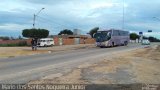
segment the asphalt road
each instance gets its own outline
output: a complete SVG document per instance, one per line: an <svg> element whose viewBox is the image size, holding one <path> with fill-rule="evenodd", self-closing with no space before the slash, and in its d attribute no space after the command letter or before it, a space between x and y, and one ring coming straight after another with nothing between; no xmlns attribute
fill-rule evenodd
<svg viewBox="0 0 160 90"><path fill-rule="evenodd" d="M63 74L68 72L73 68L74 68L78 65L85 62L94 60L95 61L99 59L104 58L102 57L108 55L112 56L111 52L112 53L119 53L123 51L133 50L134 49L143 48L144 46L137 44L130 44L127 46L122 46L111 48L96 48L98 47L92 48L88 48L71 51L67 51L63 52L46 54L42 54L31 56L16 57L12 58L0 59L0 83L26 83L30 81L30 80L34 80L39 79L51 74L58 73L63 73Z"/></svg>

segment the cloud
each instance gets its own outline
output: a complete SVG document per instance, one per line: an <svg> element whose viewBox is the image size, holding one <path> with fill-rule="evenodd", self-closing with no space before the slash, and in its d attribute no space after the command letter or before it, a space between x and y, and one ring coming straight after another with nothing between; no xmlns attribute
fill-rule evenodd
<svg viewBox="0 0 160 90"><path fill-rule="evenodd" d="M134 23L130 23L128 24L129 26L141 29L141 31L145 31L152 30L156 32L159 32L160 31L159 28L160 23L144 22L138 22Z"/></svg>
<svg viewBox="0 0 160 90"><path fill-rule="evenodd" d="M1 24L0 27L0 36L16 36L16 37L20 35L21 35L23 29L25 28L29 28L29 27L24 25L11 23L9 24Z"/></svg>
<svg viewBox="0 0 160 90"><path fill-rule="evenodd" d="M28 28L28 27L23 25L17 24L13 24L15 23L11 24L6 24L0 25L0 30L5 30L11 31L14 30L12 31L17 30L19 31L20 29L20 31L24 29L24 28Z"/></svg>
<svg viewBox="0 0 160 90"><path fill-rule="evenodd" d="M158 37L156 38L160 39L160 32L153 32L149 33L147 32L143 34L145 35L144 36L150 37L151 36Z"/></svg>
<svg viewBox="0 0 160 90"><path fill-rule="evenodd" d="M13 0L15 1L9 0L3 0L3 3L0 3L0 7L4 8L0 8L0 18L1 16L0 23L0 33L4 33L1 29L9 30L13 32L20 29L25 28L32 28L33 18L33 14L38 12L42 7L46 8L40 13L36 19L36 27L39 28L44 28L49 29L52 34L56 34L61 30L67 28L72 30L76 28L81 29L83 33L87 33L91 28L99 26L101 28L114 28L121 29L122 27L123 4L122 0ZM125 30L138 32L142 30L143 31L147 31L145 30L151 29L155 32L159 32L159 29L160 21L154 19L151 17L160 17L160 12L158 12L159 10L160 1L158 0L151 1L141 0L124 0L125 9ZM17 34L21 34L19 33L17 32Z"/></svg>

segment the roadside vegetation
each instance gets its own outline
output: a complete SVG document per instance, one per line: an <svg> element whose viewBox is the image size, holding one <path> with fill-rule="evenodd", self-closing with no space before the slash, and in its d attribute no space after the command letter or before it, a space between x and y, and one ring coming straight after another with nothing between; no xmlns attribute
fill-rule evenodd
<svg viewBox="0 0 160 90"><path fill-rule="evenodd" d="M18 37L14 37L10 36L12 37L6 36L0 36L0 40L21 40L25 38L21 38L23 37L19 35Z"/></svg>
<svg viewBox="0 0 160 90"><path fill-rule="evenodd" d="M15 47L20 46L18 47L24 46L28 46L26 41L22 41L18 43L12 43L4 44L0 44L0 47Z"/></svg>
<svg viewBox="0 0 160 90"><path fill-rule="evenodd" d="M33 28L35 29L24 29L22 33L23 37L32 38L45 38L49 35L49 31L45 29L37 29Z"/></svg>
<svg viewBox="0 0 160 90"><path fill-rule="evenodd" d="M150 37L143 36L143 39L147 39L151 42L160 42L160 39L159 39L155 37L150 36ZM140 39L140 36L138 34L134 33L130 33L130 39L133 40Z"/></svg>
<svg viewBox="0 0 160 90"><path fill-rule="evenodd" d="M67 35L73 35L73 32L72 31L68 29L63 29L65 30L60 31L58 35L64 35L62 34Z"/></svg>

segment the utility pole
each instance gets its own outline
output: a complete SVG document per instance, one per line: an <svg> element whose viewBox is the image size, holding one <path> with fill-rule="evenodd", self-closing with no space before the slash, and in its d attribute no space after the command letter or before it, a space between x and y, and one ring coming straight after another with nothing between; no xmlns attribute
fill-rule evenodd
<svg viewBox="0 0 160 90"><path fill-rule="evenodd" d="M34 13L33 22L33 28L35 28L35 21L36 15Z"/></svg>
<svg viewBox="0 0 160 90"><path fill-rule="evenodd" d="M123 1L123 14L122 18L123 16L122 21L122 30L124 30L124 21L125 23L124 18L124 11L125 7L124 4L124 0Z"/></svg>
<svg viewBox="0 0 160 90"><path fill-rule="evenodd" d="M40 12L44 9L46 8L42 8L37 14L34 14L33 21L33 28L35 28L35 24L36 18Z"/></svg>

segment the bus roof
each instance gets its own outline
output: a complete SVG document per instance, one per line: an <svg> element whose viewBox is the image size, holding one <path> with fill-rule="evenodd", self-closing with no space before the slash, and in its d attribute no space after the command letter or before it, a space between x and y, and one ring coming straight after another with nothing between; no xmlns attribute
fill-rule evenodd
<svg viewBox="0 0 160 90"><path fill-rule="evenodd" d="M100 31L113 31L111 30L116 31L124 31L126 30L113 29L104 29L102 30L97 30ZM128 32L130 31L126 31L127 32Z"/></svg>

